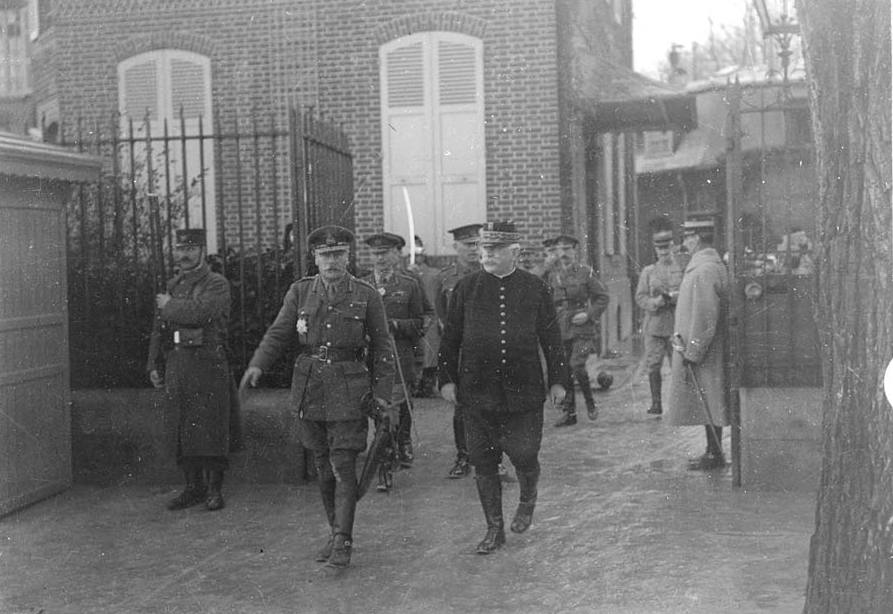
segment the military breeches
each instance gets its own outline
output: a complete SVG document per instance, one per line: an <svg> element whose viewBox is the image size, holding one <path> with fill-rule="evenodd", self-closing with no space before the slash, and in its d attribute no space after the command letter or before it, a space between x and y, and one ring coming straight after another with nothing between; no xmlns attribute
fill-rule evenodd
<svg viewBox="0 0 893 614"><path fill-rule="evenodd" d="M572 370L585 370L586 362L590 354L597 353L597 344L595 339L580 338L563 340L563 344L567 361L569 366Z"/></svg>
<svg viewBox="0 0 893 614"><path fill-rule="evenodd" d="M498 467L504 452L518 472L530 472L539 470L538 455L542 439L543 411L525 412L485 411L465 412L465 425L470 463L475 466L477 475L494 475L498 473Z"/></svg>
<svg viewBox="0 0 893 614"><path fill-rule="evenodd" d="M649 372L660 372L665 357L670 361L672 356L672 347L670 337L666 336L646 335L644 340L645 348L645 363Z"/></svg>

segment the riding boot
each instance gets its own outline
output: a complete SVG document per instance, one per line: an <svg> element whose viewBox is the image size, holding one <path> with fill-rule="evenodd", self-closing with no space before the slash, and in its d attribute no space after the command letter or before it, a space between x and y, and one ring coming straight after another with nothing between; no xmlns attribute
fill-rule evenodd
<svg viewBox="0 0 893 614"><path fill-rule="evenodd" d="M411 436L412 419L408 404L407 402L402 402L399 408L399 420L397 430L397 452L400 466L404 468L411 468L414 457Z"/></svg>
<svg viewBox="0 0 893 614"><path fill-rule="evenodd" d="M540 472L538 468L532 471L526 472L517 471L517 475L520 489L519 502L515 515L510 526L510 530L515 533L523 533L529 528L532 522L532 516L537 499L537 486Z"/></svg>
<svg viewBox="0 0 893 614"><path fill-rule="evenodd" d="M580 385L587 409L588 418L593 421L597 419L599 410L594 398L588 374L585 369L579 369L574 373Z"/></svg>
<svg viewBox="0 0 893 614"><path fill-rule="evenodd" d="M501 481L497 473L493 475L476 475L475 479L480 500L484 513L487 525L487 531L485 537L478 545L475 551L479 554L489 554L502 546L505 542L504 525L502 511L502 490Z"/></svg>
<svg viewBox="0 0 893 614"><path fill-rule="evenodd" d="M319 478L319 487L328 523L330 528L330 532L326 543L318 552L315 560L318 562L326 562L331 555L333 546L333 540L334 536L332 530L335 520L335 491L336 481L333 477L328 479Z"/></svg>
<svg viewBox="0 0 893 614"><path fill-rule="evenodd" d="M338 479L335 486L334 498L333 547L327 565L331 567L347 567L350 563L352 543L352 534L357 496L357 484L355 476L349 476L345 475Z"/></svg>
<svg viewBox="0 0 893 614"><path fill-rule="evenodd" d="M208 478L209 486L208 495L206 501L206 508L210 511L216 511L222 509L225 505L221 490L223 481L224 472L221 470L211 470L208 472L209 480Z"/></svg>
<svg viewBox="0 0 893 614"><path fill-rule="evenodd" d="M184 468L184 473L186 484L184 490L176 497L167 503L167 509L173 511L184 509L200 503L204 501L206 496L207 490L204 481L202 468L198 467Z"/></svg>
<svg viewBox="0 0 893 614"><path fill-rule="evenodd" d="M652 402L651 407L647 410L647 414L658 415L662 414L661 391L662 380L660 371L653 371L649 373L649 380Z"/></svg>
<svg viewBox="0 0 893 614"><path fill-rule="evenodd" d="M725 467L726 461L722 451L721 440L722 442L722 427L708 424L705 427L707 438L707 450L703 456L689 460L689 470L696 470L707 471ZM714 438L713 430L715 431L717 442Z"/></svg>

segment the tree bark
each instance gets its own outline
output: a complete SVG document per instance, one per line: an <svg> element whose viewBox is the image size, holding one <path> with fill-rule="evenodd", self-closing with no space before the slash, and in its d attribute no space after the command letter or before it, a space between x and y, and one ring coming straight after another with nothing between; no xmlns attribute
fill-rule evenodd
<svg viewBox="0 0 893 614"><path fill-rule="evenodd" d="M820 209L818 322L824 358L823 457L814 533L811 539L805 613L886 613L893 611L893 409L883 395L883 374L893 355L893 238L891 207L891 27L889 0L798 0L810 94L815 137Z"/></svg>

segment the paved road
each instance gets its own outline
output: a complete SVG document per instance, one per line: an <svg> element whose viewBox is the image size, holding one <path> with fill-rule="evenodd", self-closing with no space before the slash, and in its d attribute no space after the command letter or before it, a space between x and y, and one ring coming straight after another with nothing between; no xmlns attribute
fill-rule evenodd
<svg viewBox="0 0 893 614"><path fill-rule="evenodd" d="M327 530L315 486L229 485L226 509L215 514L196 508L171 514L163 506L177 486L80 487L0 520L0 612L12 614L155 613L474 613L478 612L647 614L686 613L800 613L815 506L813 494L759 493L731 489L729 471L706 474L685 471L686 458L703 452L703 429L672 429L647 416L647 383L637 378L599 397L602 407L600 419L563 430L551 427L558 413L547 408L540 500L531 530L520 537L510 533L504 550L486 557L472 553L485 527L471 478L450 481L444 477L452 459L450 409L440 400L417 400L416 467L397 474L395 491L388 495L372 492L359 505L352 568L337 572L324 571L312 559ZM517 484L508 484L504 507L509 519L517 498Z"/></svg>

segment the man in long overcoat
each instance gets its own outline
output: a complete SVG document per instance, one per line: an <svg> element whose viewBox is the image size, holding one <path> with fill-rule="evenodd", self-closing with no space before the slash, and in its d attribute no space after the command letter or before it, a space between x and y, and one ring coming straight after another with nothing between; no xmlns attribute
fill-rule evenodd
<svg viewBox="0 0 893 614"><path fill-rule="evenodd" d="M147 369L151 383L157 388L165 387L168 401L168 411L174 422L176 461L185 474L186 486L182 493L168 503L168 510L179 510L205 501L208 510L218 510L225 506L221 491L224 473L228 466L232 418L238 419L237 398L227 360L226 349L230 304L230 286L225 277L211 271L204 258L206 242L205 229L182 229L176 231L175 256L180 273L167 283L166 292L156 295L156 314L150 339Z"/></svg>
<svg viewBox="0 0 893 614"><path fill-rule="evenodd" d="M297 413L300 440L305 448L312 451L323 505L331 531L326 543L315 559L331 567L345 567L350 564L354 520L358 491L356 464L358 455L366 448L368 431L367 397L371 394L393 424L398 418L389 401L393 388L394 362L382 298L375 288L348 273L349 254L354 237L349 230L336 226L324 226L310 233L307 243L313 251L319 273L293 283L287 292L280 311L256 350L242 378L242 386L255 386L265 369L269 369L289 344L296 343L300 353L294 364L290 401L291 409Z"/></svg>
<svg viewBox="0 0 893 614"><path fill-rule="evenodd" d="M487 533L477 547L477 553L488 554L505 543L499 464L504 451L516 469L520 489L518 506L510 527L513 532L520 533L529 529L536 500L540 468L538 457L542 435L543 409L547 388L554 404L562 402L570 379L561 342L560 330L549 287L542 279L515 267L520 249L520 236L512 223L491 222L482 227L480 238L483 270L465 276L455 285L441 342L439 378L443 398L463 405L470 463L474 466L477 489L487 524ZM545 383L538 350L541 346L545 357L547 378Z"/></svg>
<svg viewBox="0 0 893 614"><path fill-rule="evenodd" d="M553 261L543 274L543 279L550 284L561 329L561 335L568 363L580 388L586 404L588 417L593 421L597 418L598 412L586 366L589 355L597 353L600 345L600 317L610 302L607 290L590 266L579 262L577 252L578 240L571 235L564 234L544 240L544 247L553 252ZM556 427L571 426L577 423L575 392L570 388L562 406L563 416L555 425Z"/></svg>
<svg viewBox="0 0 893 614"><path fill-rule="evenodd" d="M689 463L692 470L707 470L725 466L725 460L722 449L722 427L729 424L726 381L723 361L726 343L726 314L729 292L729 282L726 267L713 245L713 221L709 219L691 219L683 224L683 246L691 256L683 275L676 306L673 341L674 357L672 361L669 405L665 420L672 426L706 425L707 453ZM703 394L703 401L698 391L697 384Z"/></svg>

